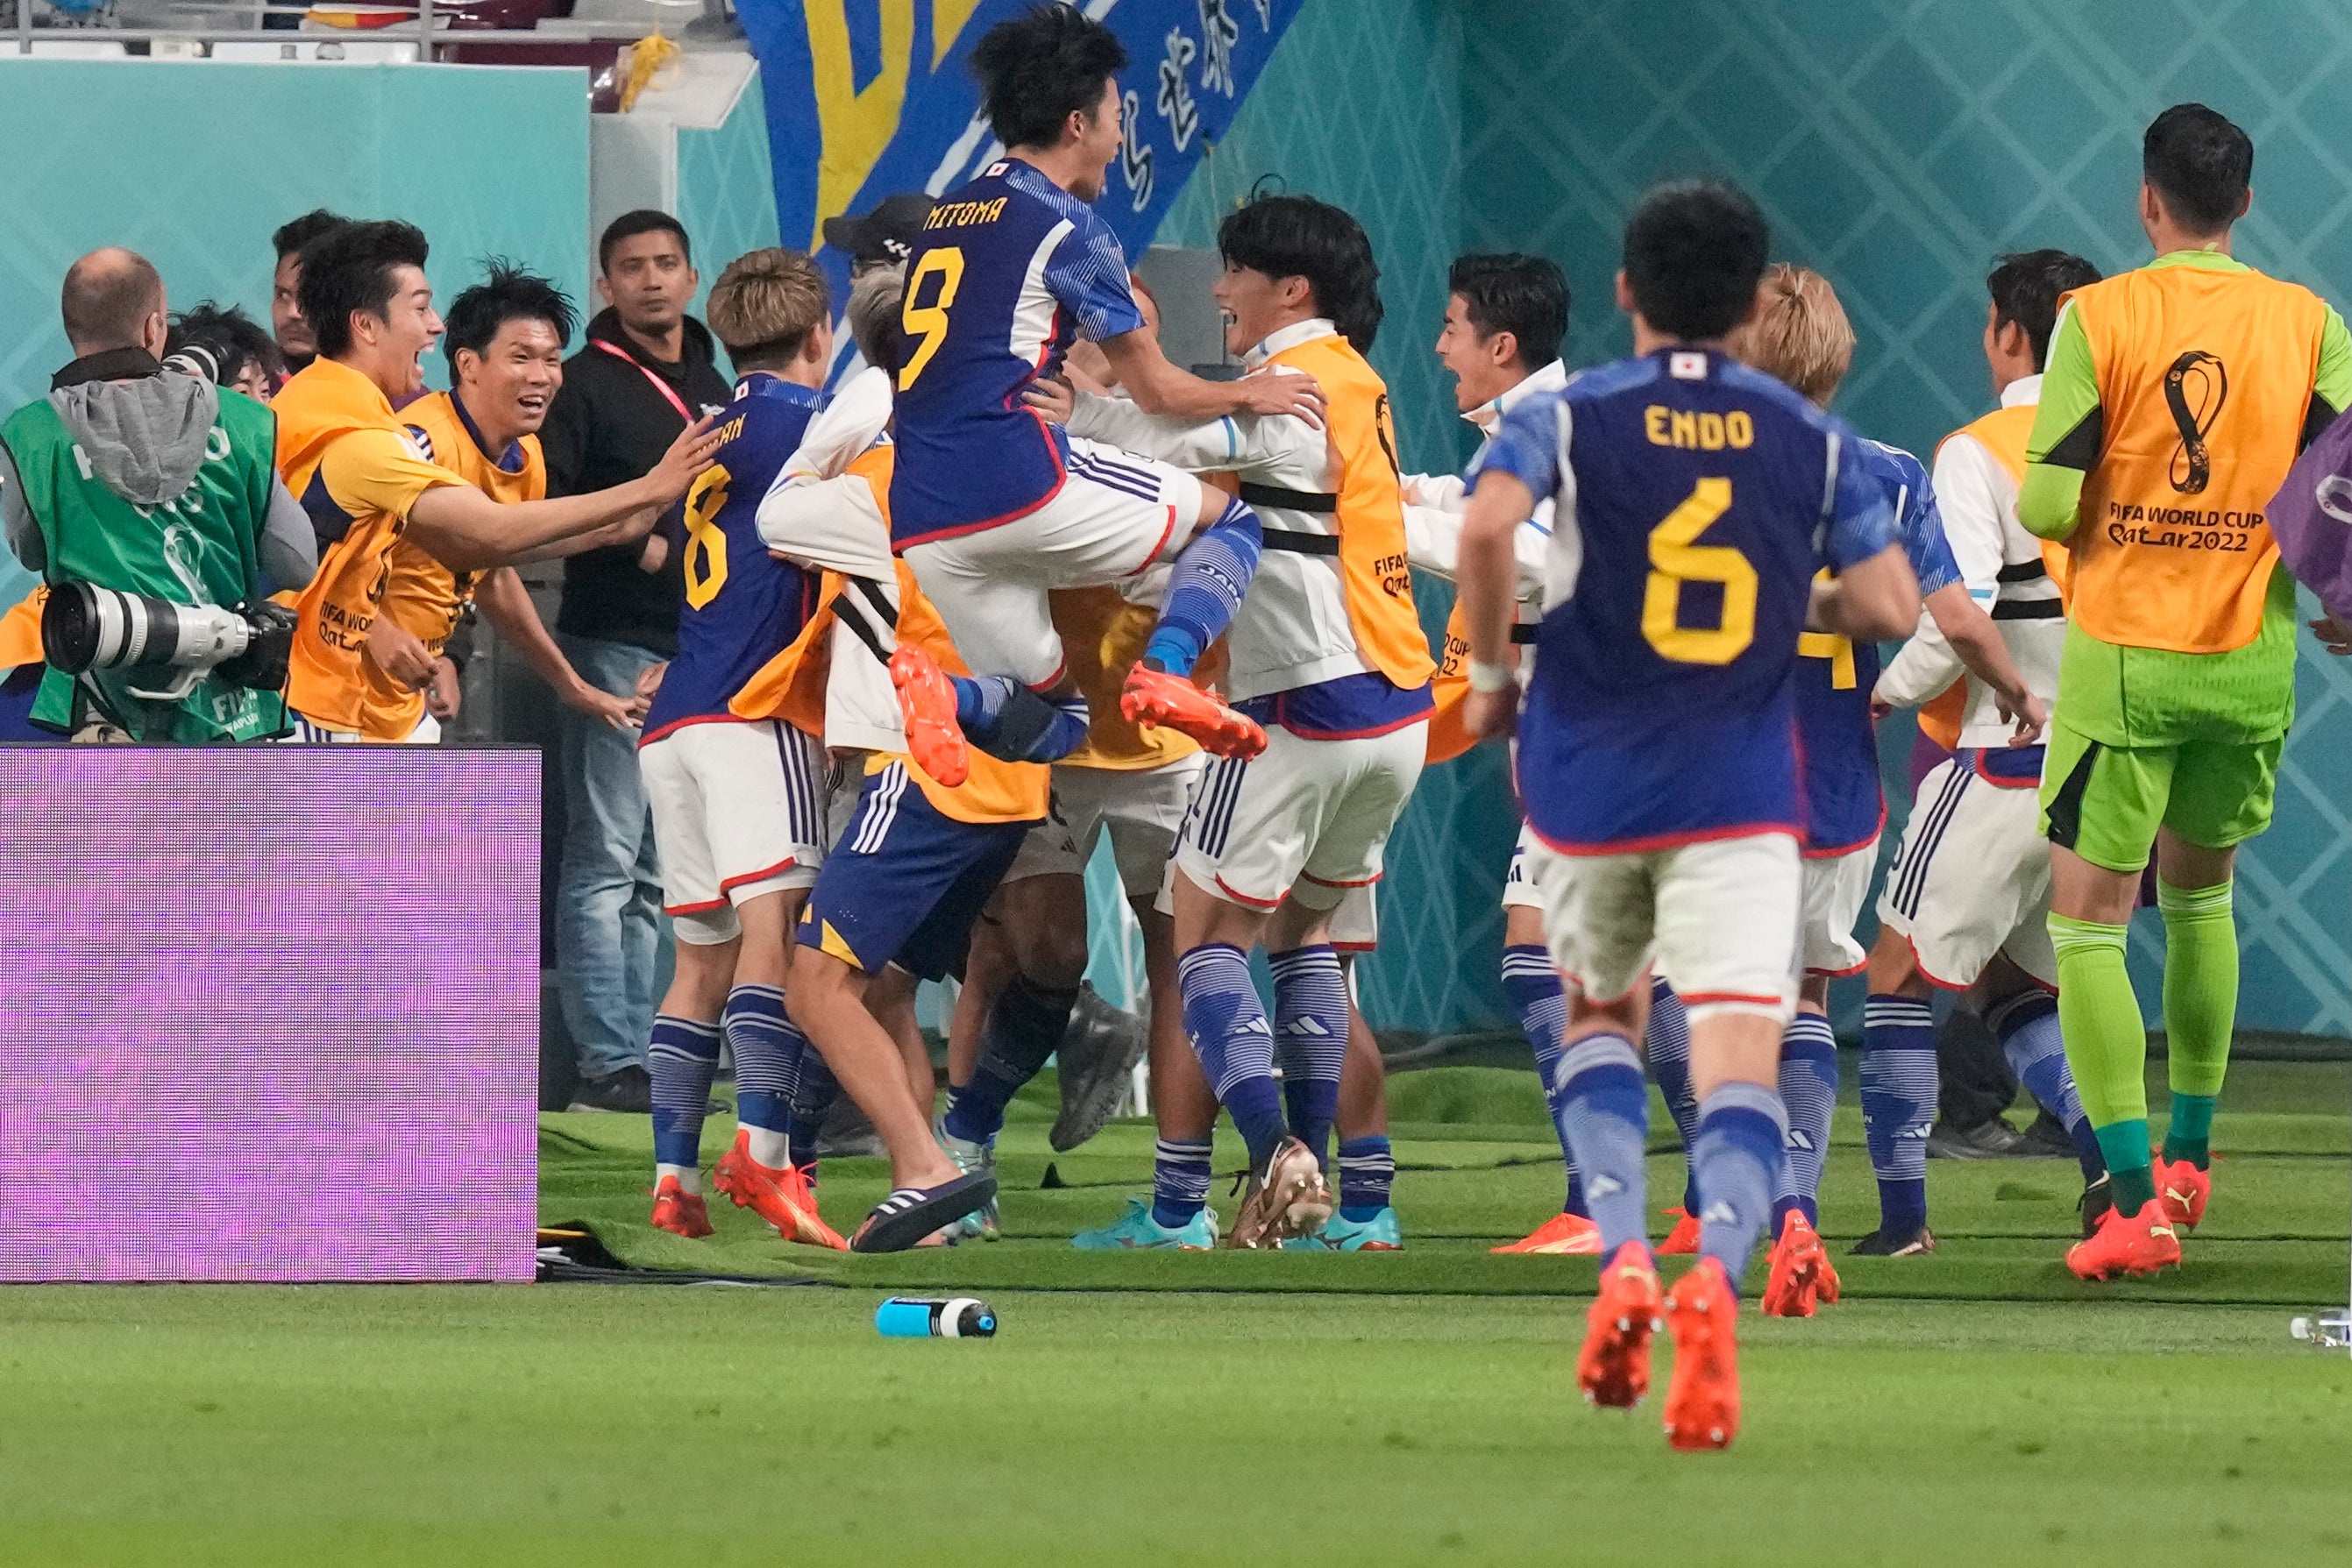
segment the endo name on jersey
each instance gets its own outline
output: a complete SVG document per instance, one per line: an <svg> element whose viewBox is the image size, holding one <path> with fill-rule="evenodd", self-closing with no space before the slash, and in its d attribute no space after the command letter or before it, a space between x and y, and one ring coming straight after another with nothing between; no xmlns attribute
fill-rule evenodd
<svg viewBox="0 0 2352 1568"><path fill-rule="evenodd" d="M909 256L901 319L908 344L895 403L897 461L890 499L896 549L1010 521L1038 508L1062 487L1069 452L1066 433L1024 403L1021 393L1033 378L1055 374L1076 335L1099 341L1141 327L1119 241L1089 207L1023 161L1003 159L936 204Z"/></svg>
<svg viewBox="0 0 2352 1568"><path fill-rule="evenodd" d="M1823 565L1841 570L1877 554L1895 539L1888 496L1862 461L1854 434L1776 381L1711 351L1667 349L1588 371L1559 392L1526 401L1507 416L1472 476L1508 472L1556 507L1535 673L1519 730L1517 775L1529 825L1561 852L1636 852L1715 838L1801 828L1791 685L1812 578Z"/></svg>
<svg viewBox="0 0 2352 1568"><path fill-rule="evenodd" d="M677 646L646 718L642 744L648 744L683 725L734 717L730 705L754 674L793 643L814 608L818 576L771 555L756 527L758 507L822 403L818 392L757 371L740 382L716 428L725 438L710 468L696 480L686 499L683 557L685 601L680 612Z"/></svg>

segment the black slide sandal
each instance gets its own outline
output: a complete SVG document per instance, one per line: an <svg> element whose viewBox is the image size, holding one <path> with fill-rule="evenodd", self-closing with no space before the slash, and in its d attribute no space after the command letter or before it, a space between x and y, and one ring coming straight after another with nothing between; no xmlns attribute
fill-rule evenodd
<svg viewBox="0 0 2352 1568"><path fill-rule="evenodd" d="M940 1228L984 1207L996 1194L996 1178L988 1173L974 1171L931 1188L903 1188L894 1190L873 1210L850 1240L850 1250L863 1253L894 1252L912 1249Z"/></svg>

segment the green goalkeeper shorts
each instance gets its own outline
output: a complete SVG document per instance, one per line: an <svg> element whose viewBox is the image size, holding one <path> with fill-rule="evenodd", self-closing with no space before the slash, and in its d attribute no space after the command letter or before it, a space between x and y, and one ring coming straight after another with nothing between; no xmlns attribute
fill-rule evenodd
<svg viewBox="0 0 2352 1568"><path fill-rule="evenodd" d="M2136 873L2147 867L2159 827L2166 827L2189 842L2210 849L2231 848L2264 831L2272 821L2276 773L2284 737L2258 741L2191 741L2167 747L2118 747L2095 741L2054 719L2049 727L2041 795L2042 826L2050 841L2111 872Z"/></svg>

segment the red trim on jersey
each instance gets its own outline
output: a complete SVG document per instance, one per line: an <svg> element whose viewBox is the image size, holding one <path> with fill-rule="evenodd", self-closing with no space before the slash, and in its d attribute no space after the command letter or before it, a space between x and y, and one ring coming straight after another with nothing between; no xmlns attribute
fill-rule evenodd
<svg viewBox="0 0 2352 1568"><path fill-rule="evenodd" d="M1221 874L1213 873L1213 878L1218 890L1233 901L1251 908L1263 911L1270 911L1277 907L1283 900L1279 896L1271 900L1261 900L1238 892L1226 883Z"/></svg>
<svg viewBox="0 0 2352 1568"><path fill-rule="evenodd" d="M681 915L705 914L729 904L730 901L723 894L717 899L689 904L663 906L665 915L674 917Z"/></svg>
<svg viewBox="0 0 2352 1568"><path fill-rule="evenodd" d="M2039 789L2041 783L2039 779L2021 779L1998 776L1986 771L1983 765L1983 758L1986 751L2003 748L1979 747L1970 749L1975 753L1969 768L1975 776L1993 787L2007 789Z"/></svg>
<svg viewBox="0 0 2352 1568"><path fill-rule="evenodd" d="M996 517L930 531L891 544L894 556L919 545L961 537L1017 521L1043 508L1059 495L1068 481L1067 470L1060 451L1052 441L1050 423L1034 409L1026 410L1037 423L1057 472L1055 483L1045 494L1027 506Z"/></svg>
<svg viewBox="0 0 2352 1568"><path fill-rule="evenodd" d="M1869 967L1866 956L1864 960L1847 967L1839 969L1828 969L1808 967L1804 972L1808 977L1828 978L1846 977L1862 972Z"/></svg>
<svg viewBox="0 0 2352 1568"><path fill-rule="evenodd" d="M1066 656L1057 664L1053 674L1041 682L1031 684L1028 688L1034 693L1044 694L1060 683L1067 674Z"/></svg>
<svg viewBox="0 0 2352 1568"><path fill-rule="evenodd" d="M1699 843L1757 836L1783 836L1801 840L1801 832L1795 824L1780 822L1759 822L1621 841L1605 841L1591 843L1572 843L1554 840L1529 821L1528 827L1546 847L1561 855L1580 857L1656 852Z"/></svg>
<svg viewBox="0 0 2352 1568"><path fill-rule="evenodd" d="M1911 954L1914 970L1933 988L1953 993L1964 993L1972 988L1974 981L1964 984L1949 981L1936 976L1927 969L1918 954L1916 943L1907 933L1899 933Z"/></svg>
<svg viewBox="0 0 2352 1568"><path fill-rule="evenodd" d="M1876 843L1884 832L1887 818L1887 808L1882 788L1878 821L1869 836L1843 846L1828 848L1806 848L1800 852L1803 860L1821 860L1832 859L1857 852Z"/></svg>
<svg viewBox="0 0 2352 1568"><path fill-rule="evenodd" d="M640 750L688 727L713 723L735 723L740 724L756 722L730 713L691 716L676 720L654 731L642 736L637 747Z"/></svg>
<svg viewBox="0 0 2352 1568"><path fill-rule="evenodd" d="M1314 883L1320 886L1342 889L1349 889L1374 885L1382 880L1383 873L1377 873L1367 878L1356 880L1329 881L1302 871L1300 874L1304 880Z"/></svg>
<svg viewBox="0 0 2352 1568"><path fill-rule="evenodd" d="M1370 942L1342 942L1334 940L1328 944L1336 952L1351 954L1373 951L1377 946L1377 940Z"/></svg>
<svg viewBox="0 0 2352 1568"><path fill-rule="evenodd" d="M1778 995L1761 995L1730 992L1682 993L1681 998L1686 1007L1715 1005L1749 1004L1763 1007L1780 1008L1787 1005L1787 998Z"/></svg>
<svg viewBox="0 0 2352 1568"><path fill-rule="evenodd" d="M1367 728L1341 731L1305 730L1285 721L1279 721L1282 727L1297 737L1316 741L1336 741L1381 737L1416 724L1427 722L1434 716L1433 710L1424 710L1384 725Z"/></svg>

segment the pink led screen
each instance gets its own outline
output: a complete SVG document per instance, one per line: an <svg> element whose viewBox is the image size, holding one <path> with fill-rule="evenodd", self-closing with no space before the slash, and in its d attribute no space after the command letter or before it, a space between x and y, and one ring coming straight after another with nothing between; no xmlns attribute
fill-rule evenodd
<svg viewBox="0 0 2352 1568"><path fill-rule="evenodd" d="M528 1281L534 1269L540 758L530 750L253 746L178 749L103 747L0 747L0 1281Z"/></svg>

